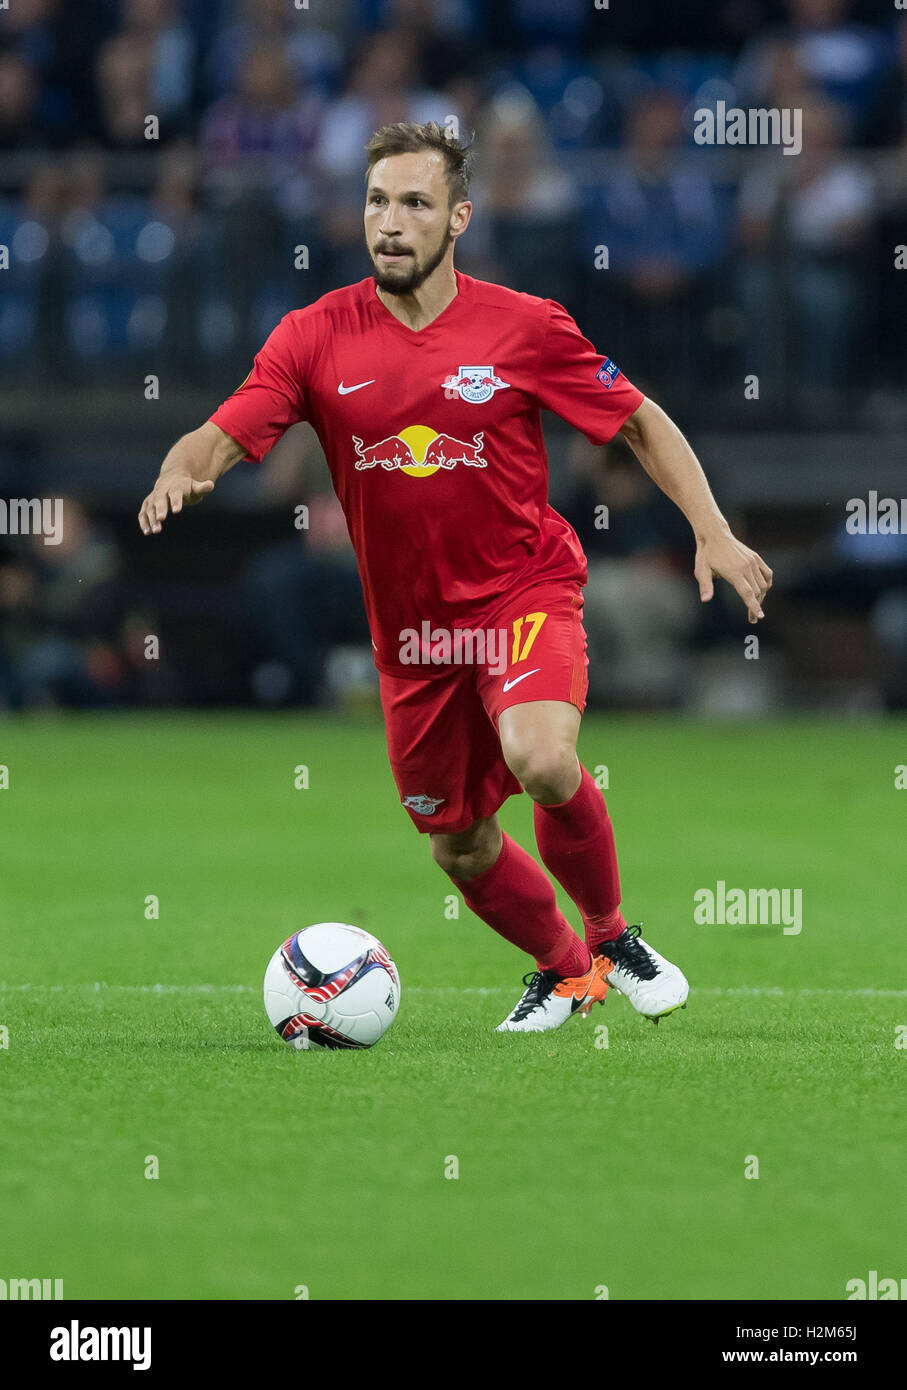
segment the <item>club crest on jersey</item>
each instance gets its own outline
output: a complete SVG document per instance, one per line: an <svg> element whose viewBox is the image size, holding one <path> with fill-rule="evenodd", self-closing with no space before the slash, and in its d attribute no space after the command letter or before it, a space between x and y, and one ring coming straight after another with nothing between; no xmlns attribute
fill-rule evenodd
<svg viewBox="0 0 907 1390"><path fill-rule="evenodd" d="M460 366L456 376L451 375L442 382L442 388L448 394L457 392L463 400L477 404L483 403L491 399L496 390L509 389L510 385L494 374L493 366Z"/></svg>
<svg viewBox="0 0 907 1390"><path fill-rule="evenodd" d="M606 358L596 374L596 379L604 386L609 390L620 373L620 370L616 363L610 358Z"/></svg>
<svg viewBox="0 0 907 1390"><path fill-rule="evenodd" d="M446 798L433 798L424 794L405 797L402 802L403 806L422 816L432 816L437 808Z"/></svg>

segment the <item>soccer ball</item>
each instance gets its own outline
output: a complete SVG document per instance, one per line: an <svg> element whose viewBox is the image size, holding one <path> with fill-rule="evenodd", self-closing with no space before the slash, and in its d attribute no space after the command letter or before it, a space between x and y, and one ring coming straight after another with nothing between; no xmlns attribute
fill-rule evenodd
<svg viewBox="0 0 907 1390"><path fill-rule="evenodd" d="M333 1049L371 1047L383 1036L395 1018L401 996L398 970L380 941L368 933L348 924L329 922L312 925L293 935L276 950L269 963L264 977L264 1003L269 1020L281 1038L299 1050L318 1046Z"/></svg>

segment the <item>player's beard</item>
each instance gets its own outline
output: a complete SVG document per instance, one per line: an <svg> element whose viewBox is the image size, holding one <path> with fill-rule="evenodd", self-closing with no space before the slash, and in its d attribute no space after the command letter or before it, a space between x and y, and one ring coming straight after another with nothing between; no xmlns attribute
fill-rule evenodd
<svg viewBox="0 0 907 1390"><path fill-rule="evenodd" d="M373 274L377 286L385 292L394 295L404 295L412 293L419 288L438 267L445 257L452 240L450 230L446 227L440 246L421 266L414 259L407 272L403 275L399 269L382 268L375 262L373 254Z"/></svg>

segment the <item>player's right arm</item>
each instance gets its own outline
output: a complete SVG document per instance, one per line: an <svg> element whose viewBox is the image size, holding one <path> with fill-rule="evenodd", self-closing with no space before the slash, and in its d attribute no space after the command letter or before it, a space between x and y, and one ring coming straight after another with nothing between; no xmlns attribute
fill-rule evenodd
<svg viewBox="0 0 907 1390"><path fill-rule="evenodd" d="M159 533L168 514L177 515L185 505L193 505L213 490L216 481L246 455L246 449L210 420L177 441L165 457L157 481L143 502L138 515L139 526L145 535Z"/></svg>

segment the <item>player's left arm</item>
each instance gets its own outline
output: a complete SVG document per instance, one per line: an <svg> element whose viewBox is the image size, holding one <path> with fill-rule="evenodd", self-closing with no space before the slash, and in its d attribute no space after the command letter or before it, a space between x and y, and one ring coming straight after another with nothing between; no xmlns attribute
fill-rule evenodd
<svg viewBox="0 0 907 1390"><path fill-rule="evenodd" d="M749 622L754 623L763 616L762 603L772 583L772 572L760 556L737 539L718 507L702 468L691 447L678 427L654 401L645 398L619 430L645 470L657 485L683 511L696 537L695 575L703 603L713 597L713 577L717 575L731 584L747 607Z"/></svg>

